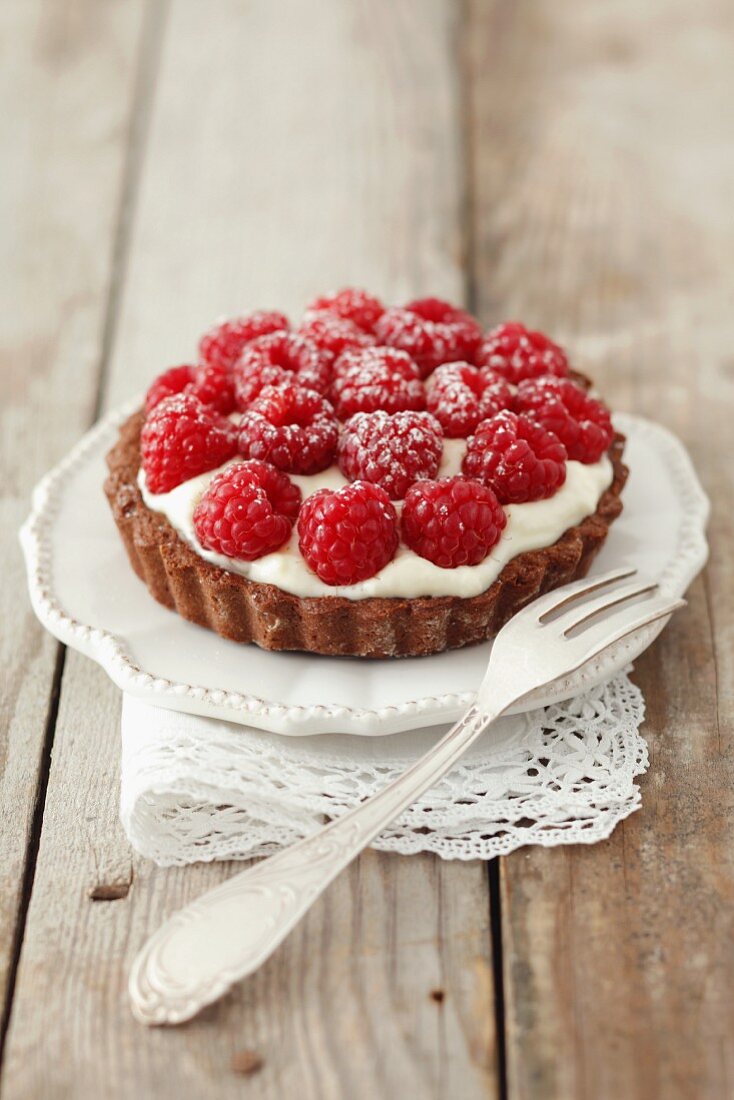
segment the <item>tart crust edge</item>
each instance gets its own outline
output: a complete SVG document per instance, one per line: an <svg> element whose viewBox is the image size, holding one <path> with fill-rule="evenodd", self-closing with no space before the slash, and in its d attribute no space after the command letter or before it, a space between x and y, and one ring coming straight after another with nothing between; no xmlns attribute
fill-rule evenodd
<svg viewBox="0 0 734 1100"><path fill-rule="evenodd" d="M551 546L522 553L507 563L489 589L473 597L369 598L357 601L335 596L301 597L222 569L198 556L183 540L164 516L147 508L137 483L140 460L139 440L145 413L140 409L122 424L118 440L107 455L108 476L103 486L132 567L158 602L179 613L182 617L234 641L255 644L267 650L306 651L319 654L378 658L427 655L478 643L490 638L524 605L545 592L585 576L622 507L620 495L629 473L622 460L625 439L617 433L608 452L613 466L613 481L598 501L596 511L568 530Z"/></svg>

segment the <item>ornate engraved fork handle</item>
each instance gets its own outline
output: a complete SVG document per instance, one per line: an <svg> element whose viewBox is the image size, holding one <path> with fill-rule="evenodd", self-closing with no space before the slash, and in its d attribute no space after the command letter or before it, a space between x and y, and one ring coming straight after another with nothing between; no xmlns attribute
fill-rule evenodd
<svg viewBox="0 0 734 1100"><path fill-rule="evenodd" d="M655 592L658 586L635 575L637 570L626 567L595 578L583 580L538 598L509 620L495 639L486 672L479 689L478 703L420 760L380 792L316 834L233 878L172 917L148 943L134 964L129 988L137 1017L147 1023L174 1023L186 1020L260 965L273 951L335 876L389 823L448 770L489 723L522 697L598 657L604 650L650 624L671 615L684 602ZM633 602L645 594L649 597L642 605ZM491 700L491 710L485 711L485 700Z"/></svg>
<svg viewBox="0 0 734 1100"><path fill-rule="evenodd" d="M134 1015L145 1024L174 1024L187 1020L264 962L333 879L388 824L447 771L501 710L481 714L474 707L426 754L390 785L323 829L237 875L172 916L148 942L135 961L130 978L130 993Z"/></svg>

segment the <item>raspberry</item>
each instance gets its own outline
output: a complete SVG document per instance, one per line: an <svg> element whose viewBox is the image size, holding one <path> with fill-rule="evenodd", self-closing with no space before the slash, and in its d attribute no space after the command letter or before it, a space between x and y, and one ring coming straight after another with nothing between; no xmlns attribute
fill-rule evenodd
<svg viewBox="0 0 734 1100"><path fill-rule="evenodd" d="M204 548L231 558L252 561L279 548L287 542L300 506L301 492L288 477L268 464L256 461L245 461L231 464L214 477L197 504L193 514L193 521L198 539Z"/></svg>
<svg viewBox="0 0 734 1100"><path fill-rule="evenodd" d="M202 365L196 369L192 383L186 388L186 392L190 392L204 404L212 408L216 413L225 416L232 412L235 407L235 390L233 380L228 372L216 367Z"/></svg>
<svg viewBox="0 0 734 1100"><path fill-rule="evenodd" d="M184 481L222 465L236 453L236 432L230 422L218 417L192 394L182 393L163 399L148 415L141 433L141 456L148 489L153 493L168 492Z"/></svg>
<svg viewBox="0 0 734 1100"><path fill-rule="evenodd" d="M239 410L245 411L258 396L265 387L278 387L291 385L295 374L279 366L252 363L245 365L240 361L233 370L236 406Z"/></svg>
<svg viewBox="0 0 734 1100"><path fill-rule="evenodd" d="M201 337L198 348L200 361L205 364L227 370L231 368L239 357L244 347L252 341L264 335L290 329L288 318L280 312L260 310L246 316L223 320L214 326Z"/></svg>
<svg viewBox="0 0 734 1100"><path fill-rule="evenodd" d="M565 352L541 332L528 330L524 325L516 322L508 322L498 326L486 334L476 354L475 361L479 366L488 366L503 376L510 382L516 384L525 379L547 374L566 376L570 370Z"/></svg>
<svg viewBox="0 0 734 1100"><path fill-rule="evenodd" d="M381 409L390 413L406 410L421 410L425 408L425 391L416 365L407 353L384 347L374 347L344 353L336 362L330 396L339 418L346 419L358 412L373 412Z"/></svg>
<svg viewBox="0 0 734 1100"><path fill-rule="evenodd" d="M402 499L411 484L422 478L434 478L438 470L443 449L441 428L437 420L428 413L404 411L391 415L381 410L371 413L358 413L347 422L340 438L338 449L338 463L343 474L351 481L362 480L379 485L392 500Z"/></svg>
<svg viewBox="0 0 734 1100"><path fill-rule="evenodd" d="M462 466L464 474L481 482L493 489L502 504L522 503L551 497L566 479L566 452L562 443L550 432L527 417L506 410L478 425L476 432L469 440Z"/></svg>
<svg viewBox="0 0 734 1100"><path fill-rule="evenodd" d="M336 491L321 489L306 499L301 509L298 521L299 549L307 563L323 582L329 585L350 585L374 576L393 558L399 541L397 513L384 490L367 482L357 481Z"/></svg>
<svg viewBox="0 0 734 1100"><path fill-rule="evenodd" d="M506 524L506 515L492 490L476 481L459 476L436 480L418 481L407 491L401 518L403 542L417 554L443 568L475 565L482 561L497 542Z"/></svg>
<svg viewBox="0 0 734 1100"><path fill-rule="evenodd" d="M614 435L609 411L601 402L589 396L585 391L568 379L559 379L553 375L536 379L527 380L519 384L515 401L516 410L528 416L557 436L564 445L570 459L588 463L598 462L611 443Z"/></svg>
<svg viewBox="0 0 734 1100"><path fill-rule="evenodd" d="M315 344L304 336L288 332L278 332L256 339L245 350L233 370L238 408L246 409L265 386L297 381L299 385L324 394L330 382L331 366L328 355L321 352Z"/></svg>
<svg viewBox="0 0 734 1100"><path fill-rule="evenodd" d="M150 412L162 399L183 392L192 394L219 415L227 415L234 410L234 386L227 373L218 368L185 365L171 368L157 377L147 392L145 404L146 412Z"/></svg>
<svg viewBox="0 0 734 1100"><path fill-rule="evenodd" d="M269 462L279 469L291 473L308 475L317 473L325 469L332 463L338 439L338 424L330 404L315 391L289 384L284 386L266 386L251 404L241 420L238 441L239 452L245 456Z"/></svg>
<svg viewBox="0 0 734 1100"><path fill-rule="evenodd" d="M196 368L190 365L183 365L170 368L156 377L146 393L145 405L146 413L150 412L159 402L166 398L183 391L194 379Z"/></svg>
<svg viewBox="0 0 734 1100"><path fill-rule="evenodd" d="M297 332L313 342L323 355L332 364L345 351L374 345L375 338L350 321L328 313L319 313L305 320Z"/></svg>
<svg viewBox="0 0 734 1100"><path fill-rule="evenodd" d="M427 298L410 302L404 307L393 307L385 312L376 326L376 335L381 342L408 352L417 363L424 378L442 363L473 359L482 335L478 322L468 313L436 298Z"/></svg>
<svg viewBox="0 0 734 1100"><path fill-rule="evenodd" d="M491 371L482 371L464 362L441 365L433 374L427 393L427 407L440 423L445 435L450 438L460 438L469 436L480 421L512 405L512 392L508 384L498 375Z"/></svg>
<svg viewBox="0 0 734 1100"><path fill-rule="evenodd" d="M315 299L308 307L306 311L307 318L317 314L329 313L352 322L365 332L372 334L377 322L384 312L385 308L379 299L363 290L351 288L346 288L337 292Z"/></svg>

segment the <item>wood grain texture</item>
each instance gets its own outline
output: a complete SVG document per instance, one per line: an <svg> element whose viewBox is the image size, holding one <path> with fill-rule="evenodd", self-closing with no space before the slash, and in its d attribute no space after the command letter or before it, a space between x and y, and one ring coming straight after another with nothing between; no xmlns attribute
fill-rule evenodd
<svg viewBox="0 0 734 1100"><path fill-rule="evenodd" d="M3 564L0 617L4 627L0 647L0 1018L12 973L18 919L36 801L42 794L46 726L53 721L53 689L60 649L40 627L29 608L17 532L28 511L31 487L92 422L111 276L121 168L130 111L141 16L141 4L102 6L91 1L67 5L30 1L0 5L0 40L4 43L0 71L0 154L3 166L0 182L0 265L3 299L0 345L0 552Z"/></svg>
<svg viewBox="0 0 734 1100"><path fill-rule="evenodd" d="M732 571L732 464L723 456L734 404L734 264L734 160L730 106L734 92L734 28L731 8L717 3L556 3L484 4L472 3L467 49L471 88L475 283L485 319L518 316L565 339L579 364L596 378L613 405L654 417L681 434L713 499L712 563L690 592L690 606L637 665L636 677L646 695L651 766L642 783L643 808L601 846L515 853L502 864L502 908L510 1097L720 1097L734 1095L734 764L732 733L734 594Z"/></svg>
<svg viewBox="0 0 734 1100"><path fill-rule="evenodd" d="M486 1096L496 1089L493 995L485 867L368 853L339 881L264 968L223 1002L180 1030L145 1032L130 1016L124 983L135 951L170 912L232 873L232 865L162 870L132 858L117 821L118 694L94 664L70 653L64 675L44 823L9 1035L3 1097L48 1096L238 1096L332 1098ZM184 0L171 4L137 196L134 204L105 402L114 404L144 386L155 371L192 354L196 336L217 313L270 304L297 310L327 285L355 281L394 296L429 290L462 297L463 193L454 11L448 1L356 3L219 3L216 10ZM88 891L112 886L118 901L91 900ZM263 1063L247 1075L253 1055Z"/></svg>
<svg viewBox="0 0 734 1100"><path fill-rule="evenodd" d="M0 186L0 212L11 231L0 247L10 299L2 339L3 618L15 626L2 648L0 991L7 983L57 649L29 617L14 539L29 486L87 425L102 385L102 404L114 404L141 388L160 366L190 357L196 335L217 314L265 304L296 309L327 283L362 282L391 297L432 291L461 298L467 280L484 321L515 315L557 334L617 406L653 416L682 434L713 498L712 561L691 592L691 606L638 664L636 675L647 697L651 769L643 781L643 808L602 846L516 853L503 863L501 887L510 1098L720 1097L734 1095L734 850L732 473L725 449L734 400L734 152L730 131L734 38L730 8L713 0L467 2L463 93L457 80L458 6L438 0L217 3L172 0L158 57L165 7L150 3L142 39L143 3L55 5L36 1L0 5L8 63L1 71L0 146L13 152ZM180 1031L145 1032L129 1016L124 981L135 950L168 913L231 873L231 865L163 871L132 857L118 824L119 693L92 663L70 653L65 666L40 845L1 1083L6 1098L243 1095L314 1098L496 1095L498 1090L486 881L483 867L367 853L256 977ZM472 171L462 176L465 138Z"/></svg>

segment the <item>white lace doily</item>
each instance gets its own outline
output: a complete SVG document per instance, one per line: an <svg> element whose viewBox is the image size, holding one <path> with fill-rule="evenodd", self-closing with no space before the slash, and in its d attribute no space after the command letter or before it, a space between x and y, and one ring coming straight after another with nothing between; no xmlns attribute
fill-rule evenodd
<svg viewBox="0 0 734 1100"><path fill-rule="evenodd" d="M381 788L434 742L444 729L419 730L376 739L334 735L295 739L158 708L126 695L123 704L121 818L130 841L141 854L165 865L264 855L310 832ZM643 696L624 673L612 680L573 701L495 722L450 774L379 836L373 847L407 854L427 850L446 858L488 859L527 844L593 843L608 836L616 824L641 805L635 778L647 768L647 747L637 730L644 717Z"/></svg>

